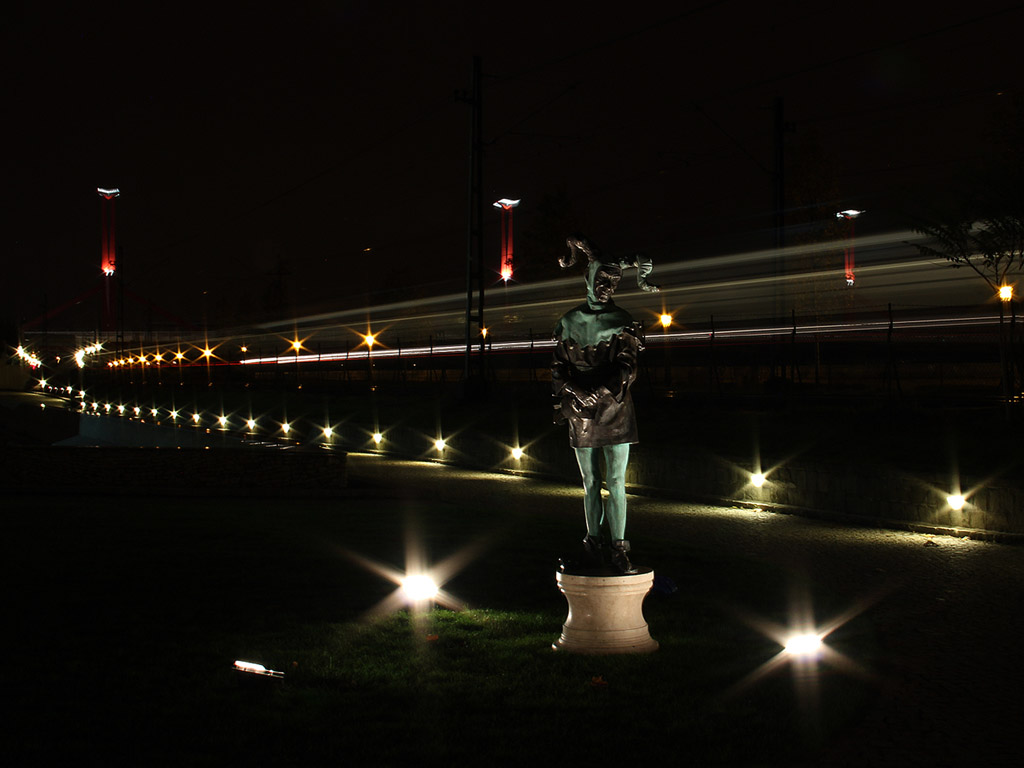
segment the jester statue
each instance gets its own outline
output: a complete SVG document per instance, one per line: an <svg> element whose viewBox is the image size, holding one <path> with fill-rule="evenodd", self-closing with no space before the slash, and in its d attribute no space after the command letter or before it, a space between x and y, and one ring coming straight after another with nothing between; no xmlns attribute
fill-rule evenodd
<svg viewBox="0 0 1024 768"><path fill-rule="evenodd" d="M560 259L561 268L570 268L584 255L587 259L586 272L587 300L561 317L553 333L556 344L551 370L557 423L568 423L570 445L575 451L583 481L587 535L583 542L582 567L608 569L620 574L637 573L628 556L630 546L625 537L626 519L625 477L631 444L638 443L637 426L630 388L636 377L639 353L644 349L643 327L611 300L625 268L636 267L638 287L646 291L659 291L658 286L646 282L653 268L650 260L637 255L629 259L606 258L582 236L568 237L569 255ZM600 457L603 453L608 498L602 503ZM601 528L607 518L610 537L606 547Z"/></svg>

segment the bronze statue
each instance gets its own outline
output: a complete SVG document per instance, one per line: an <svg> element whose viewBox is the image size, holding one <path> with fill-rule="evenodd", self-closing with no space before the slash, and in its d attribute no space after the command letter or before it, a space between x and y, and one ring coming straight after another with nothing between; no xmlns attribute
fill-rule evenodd
<svg viewBox="0 0 1024 768"><path fill-rule="evenodd" d="M594 568L610 564L615 572L625 574L637 572L629 559L630 544L625 538L626 516L625 477L630 445L638 442L637 426L630 388L636 377L639 353L644 349L643 327L627 312L611 300L625 268L637 267L639 287L649 292L660 289L645 280L652 270L651 260L638 256L628 259L606 259L581 235L567 238L570 255L559 262L564 269L574 265L581 254L588 258L585 275L587 301L563 315L553 332L556 345L551 370L557 422L568 422L570 445L574 448L583 480L587 535L583 541L585 564ZM608 501L602 504L600 455L605 457L605 480L609 493ZM606 517L610 531L610 550L605 550L601 527Z"/></svg>

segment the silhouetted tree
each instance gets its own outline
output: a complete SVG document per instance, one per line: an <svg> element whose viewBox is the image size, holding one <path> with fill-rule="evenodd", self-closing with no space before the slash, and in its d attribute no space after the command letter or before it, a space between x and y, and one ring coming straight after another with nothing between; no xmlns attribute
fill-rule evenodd
<svg viewBox="0 0 1024 768"><path fill-rule="evenodd" d="M1019 275L1024 268L1024 179L1014 170L1006 169L996 178L988 177L959 207L959 211L938 217L933 221L920 224L915 230L931 238L929 242L914 244L923 256L947 261L955 268L968 268L985 280L995 295L1007 290L1009 297L1001 294L999 338L1003 399L1009 403L1015 384L1013 352L1016 332L1016 318L1012 275ZM1010 308L1009 329L1005 322L1005 308Z"/></svg>

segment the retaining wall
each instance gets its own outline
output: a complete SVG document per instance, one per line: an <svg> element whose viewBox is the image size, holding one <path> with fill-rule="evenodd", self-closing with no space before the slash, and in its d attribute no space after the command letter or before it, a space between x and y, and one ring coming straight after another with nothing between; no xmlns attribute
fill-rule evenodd
<svg viewBox="0 0 1024 768"><path fill-rule="evenodd" d="M340 424L330 441L319 439L299 448L257 448L237 434L185 427L173 429L116 417L83 417L80 441L147 448L91 448L4 449L2 470L8 488L82 488L102 486L105 490L161 488L170 494L200 488L228 493L259 492L277 488L282 493L319 493L345 487L345 451L369 451L406 459L439 461L484 470L510 472L579 482L579 471L564 428L553 428L525 446L522 459L513 459L508 443L469 426L453 433L443 451L436 450L431 437L412 427L389 428L380 446L375 445L366 429L351 423ZM961 476L959 482L968 501L961 510L952 510L946 500L954 481L940 473L915 473L865 461L835 462L811 455L795 458L768 472L763 488L750 484L749 468L686 443L664 446L649 441L633 447L626 481L630 491L697 501L761 507L778 511L851 520L869 525L890 526L1004 540L1024 537L1024 486L1019 465L1009 465L987 477Z"/></svg>

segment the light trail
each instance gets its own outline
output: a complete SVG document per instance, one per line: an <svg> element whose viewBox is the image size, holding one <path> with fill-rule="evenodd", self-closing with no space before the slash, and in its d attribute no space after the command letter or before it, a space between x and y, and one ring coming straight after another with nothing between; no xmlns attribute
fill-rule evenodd
<svg viewBox="0 0 1024 768"><path fill-rule="evenodd" d="M701 342L709 340L753 340L763 338L785 336L812 336L844 334L862 332L875 332L956 328L974 328L999 325L999 316L959 316L924 319L872 320L838 323L807 324L802 326L779 325L692 331L677 331L652 334L647 338L647 345L663 345L673 342ZM309 363L365 360L369 358L390 359L405 357L449 356L463 354L466 346L460 343L432 346L416 346L399 349L361 350L300 355L285 354L277 356L254 358L239 361L244 365ZM488 345L488 350L494 352L526 352L553 348L556 344L550 339L496 342Z"/></svg>
<svg viewBox="0 0 1024 768"><path fill-rule="evenodd" d="M841 262L837 256L835 270L781 274L758 274L748 277L732 275L726 278L704 279L677 285L671 285L671 278L686 278L706 271L720 275L737 269L762 266L774 269L775 264L802 257L835 254L850 245L850 239L840 239L827 242L667 261L658 261L654 271L662 286L662 293L639 296L628 288L628 278L623 281L620 304L652 303L659 296L769 284L778 281L794 283L805 281L809 277L843 279L844 274ZM310 331L336 329L339 324L349 324L358 327L372 317L374 326L399 323L448 322L462 323L465 316L465 292L458 292L379 305L337 310L262 323L255 327L261 330L293 329L296 325ZM574 275L527 284L510 284L500 289L507 298L514 300L508 308L523 311L527 310L568 308L580 302L582 277ZM923 241L924 237L910 229L856 238L856 244L860 254L899 246L904 252L910 243ZM858 274L879 271L932 270L941 265L919 259L905 260L884 264L866 264L858 269ZM492 315L501 312L506 307L491 306ZM562 313L552 311L555 318Z"/></svg>
<svg viewBox="0 0 1024 768"><path fill-rule="evenodd" d="M847 239L670 261L656 259L655 279L663 287L660 293L641 293L625 278L615 300L648 329L648 345L699 343L705 340L732 340L898 330L973 328L998 323L990 290L968 270L951 269L948 264L918 256L912 244L924 238L909 230L857 237L858 261L856 287L847 287L843 269L843 248L849 244ZM465 295L461 292L371 306L350 307L250 326L223 329L217 336L189 340L176 336L153 342L163 350L188 348L189 358L181 357L155 368L193 365L191 358L211 344L228 350L236 343L246 348L222 361L202 360L203 364L286 365L408 357L465 355ZM583 300L583 276L576 274L528 284L495 284L490 293L486 345L492 352L511 353L550 349L549 335L560 315ZM668 314L672 328L660 329L659 317ZM375 334L372 351L364 345L367 333ZM114 355L105 348L99 356L111 361ZM300 335L303 347L295 351L293 341Z"/></svg>

